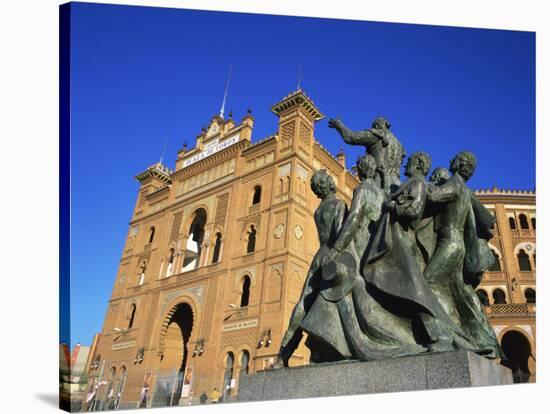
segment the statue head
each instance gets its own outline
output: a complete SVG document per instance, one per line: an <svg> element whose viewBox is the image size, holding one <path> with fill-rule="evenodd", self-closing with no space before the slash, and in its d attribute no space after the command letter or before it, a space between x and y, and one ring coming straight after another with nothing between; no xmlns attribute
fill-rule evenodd
<svg viewBox="0 0 550 414"><path fill-rule="evenodd" d="M319 198L324 199L328 194L336 192L336 187L333 179L324 168L315 172L310 181L311 188L315 195Z"/></svg>
<svg viewBox="0 0 550 414"><path fill-rule="evenodd" d="M379 129L388 129L391 127L391 123L385 118L381 116L377 116L373 121L372 126L372 128Z"/></svg>
<svg viewBox="0 0 550 414"><path fill-rule="evenodd" d="M405 172L404 174L408 177L412 177L420 174L425 177L428 173L431 167L431 159L430 155L421 151L419 151L412 154L408 159L405 168Z"/></svg>
<svg viewBox="0 0 550 414"><path fill-rule="evenodd" d="M436 185L441 185L448 181L450 177L450 173L446 168L442 167L438 167L433 170L429 180L430 182L435 184Z"/></svg>
<svg viewBox="0 0 550 414"><path fill-rule="evenodd" d="M373 178L375 175L377 166L374 157L368 154L359 157L356 162L358 174L360 179L369 178Z"/></svg>
<svg viewBox="0 0 550 414"><path fill-rule="evenodd" d="M477 160L475 156L472 152L466 151L462 151L453 158L450 163L450 170L454 175L459 174L465 181L469 180L474 173L477 164Z"/></svg>

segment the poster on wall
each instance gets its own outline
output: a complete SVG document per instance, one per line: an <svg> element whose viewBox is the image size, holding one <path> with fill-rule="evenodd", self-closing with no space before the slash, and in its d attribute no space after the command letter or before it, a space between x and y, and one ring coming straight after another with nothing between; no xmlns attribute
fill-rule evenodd
<svg viewBox="0 0 550 414"><path fill-rule="evenodd" d="M193 366L189 366L185 368L184 379L182 388L181 397L188 397L191 395L191 391L193 376L194 370Z"/></svg>

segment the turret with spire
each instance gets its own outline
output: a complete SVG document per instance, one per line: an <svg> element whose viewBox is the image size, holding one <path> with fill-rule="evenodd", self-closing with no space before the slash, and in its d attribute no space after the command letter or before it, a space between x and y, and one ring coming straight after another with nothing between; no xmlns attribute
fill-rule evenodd
<svg viewBox="0 0 550 414"><path fill-rule="evenodd" d="M288 151L295 152L301 152L305 155L310 155L313 142L314 123L325 117L301 88L284 97L280 102L271 106L271 111L279 117L278 127L279 153L284 153Z"/></svg>

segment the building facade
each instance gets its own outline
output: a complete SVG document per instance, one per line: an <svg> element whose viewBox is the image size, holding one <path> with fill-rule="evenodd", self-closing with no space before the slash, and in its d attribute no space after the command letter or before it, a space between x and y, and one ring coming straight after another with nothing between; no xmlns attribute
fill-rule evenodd
<svg viewBox="0 0 550 414"><path fill-rule="evenodd" d="M501 190L495 187L491 190L483 191L476 191L476 195L494 215L497 221L493 230L494 238L489 242L496 259L494 266L486 272L477 290L478 294L486 306L485 310L508 360L503 363L513 370L515 382L534 382L536 377L536 206L536 196L534 192Z"/></svg>
<svg viewBox="0 0 550 414"><path fill-rule="evenodd" d="M88 386L88 380L87 376L90 369L91 362L99 336L95 334L91 346L84 346L80 344L76 344L71 352L66 342L59 345L59 407L65 410L74 411L80 411Z"/></svg>
<svg viewBox="0 0 550 414"><path fill-rule="evenodd" d="M103 326L89 372L90 388L84 410L129 408L192 404L213 400L212 391L216 388L223 400L235 399L240 375L265 369L273 363L294 306L299 298L309 266L319 244L312 214L320 202L308 188L313 171L323 168L336 180L338 196L349 204L358 179L346 167L344 154L332 155L314 138L314 124L325 116L304 92L298 89L270 108L278 118L276 134L251 143L254 121L250 112L239 122L216 115L197 137L195 147L179 151L174 171L157 163L136 176L140 186L126 241ZM489 301L487 312L501 340L514 331L528 339L531 352L535 355L534 305L524 303L526 289L534 289L534 222L534 193L502 194L496 190L477 194L497 216L496 237L492 242L502 270L488 272L480 287L485 290ZM308 364L309 352L302 342L290 361L291 366ZM516 249L528 255L531 271L520 270L515 259ZM529 227L504 228L512 214L517 223L523 223L521 213L526 215ZM504 292L505 302L493 298L498 288ZM534 359L527 362L529 372L534 373Z"/></svg>
<svg viewBox="0 0 550 414"><path fill-rule="evenodd" d="M238 391L238 378L243 373L264 369L273 362L293 308L299 298L310 262L319 245L313 215L319 201L310 190L310 177L315 170L325 168L337 184L339 197L350 203L352 192L358 181L346 168L344 154L334 157L314 139L314 123L325 117L303 91L295 91L270 108L278 118L277 133L252 144L253 118L249 112L239 123L216 115L197 138L195 147L179 151L174 171L158 163L136 176L140 186L136 204L95 356L96 364L89 374L99 386L95 400L101 401L99 408L128 408L173 405L199 401L216 388L226 400L234 397ZM308 362L308 350L302 343L291 360L291 365L300 365Z"/></svg>

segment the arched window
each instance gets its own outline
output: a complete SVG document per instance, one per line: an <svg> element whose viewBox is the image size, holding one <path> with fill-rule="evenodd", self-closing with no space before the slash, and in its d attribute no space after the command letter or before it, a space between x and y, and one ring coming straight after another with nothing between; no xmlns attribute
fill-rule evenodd
<svg viewBox="0 0 550 414"><path fill-rule="evenodd" d="M167 266L166 277L167 277L171 276L173 272L173 268L174 262L175 253L173 248L171 248L169 252L169 257Z"/></svg>
<svg viewBox="0 0 550 414"><path fill-rule="evenodd" d="M134 322L136 310L137 309L136 304L132 304L130 310L129 318L128 329L132 328Z"/></svg>
<svg viewBox="0 0 550 414"><path fill-rule="evenodd" d="M256 234L256 230L254 226L255 225L251 225L248 233L247 252L247 253L251 253L255 251Z"/></svg>
<svg viewBox="0 0 550 414"><path fill-rule="evenodd" d="M535 217L531 217L531 226L533 230L536 230L536 219Z"/></svg>
<svg viewBox="0 0 550 414"><path fill-rule="evenodd" d="M520 228L523 229L529 229L528 222L527 218L525 214L520 214L519 217Z"/></svg>
<svg viewBox="0 0 550 414"><path fill-rule="evenodd" d="M216 238L215 242L213 255L212 262L214 264L219 262L222 241L221 240L222 237L220 232L216 233Z"/></svg>
<svg viewBox="0 0 550 414"><path fill-rule="evenodd" d="M249 276L245 276L243 282L242 287L242 291L240 307L245 307L249 305L250 287L251 281Z"/></svg>
<svg viewBox="0 0 550 414"><path fill-rule="evenodd" d="M189 236L187 241L183 266L183 272L193 270L199 267L205 229L204 228L207 219L206 212L203 208L199 208L195 213L194 217L189 229Z"/></svg>
<svg viewBox="0 0 550 414"><path fill-rule="evenodd" d="M489 267L489 271L501 271L500 259L498 255L495 251L492 250L493 255L494 257L494 261L490 268Z"/></svg>
<svg viewBox="0 0 550 414"><path fill-rule="evenodd" d="M231 389L230 390L231 381L233 377L234 356L232 352L228 352L226 359L226 368L224 376L224 388L223 392L224 396L224 401L226 401L226 396L230 395Z"/></svg>
<svg viewBox="0 0 550 414"><path fill-rule="evenodd" d="M497 304L506 304L506 298L505 294L503 290L498 288L494 290L492 296L493 294L494 303Z"/></svg>
<svg viewBox="0 0 550 414"><path fill-rule="evenodd" d="M281 176L281 178L279 178L279 182L278 189L279 189L278 193L281 194L284 192L284 180Z"/></svg>
<svg viewBox="0 0 550 414"><path fill-rule="evenodd" d="M521 271L532 271L531 265L530 262L529 257L522 248L517 255L517 258L520 272Z"/></svg>
<svg viewBox="0 0 550 414"><path fill-rule="evenodd" d="M516 223L514 218L512 217L510 217L508 218L509 224L510 229L515 230L516 228Z"/></svg>
<svg viewBox="0 0 550 414"><path fill-rule="evenodd" d="M143 285L147 268L147 263L144 261L143 261L140 267L139 272L139 284L140 286Z"/></svg>
<svg viewBox="0 0 550 414"><path fill-rule="evenodd" d="M154 239L155 233L155 227L151 227L150 230L149 240L148 243L152 243Z"/></svg>
<svg viewBox="0 0 550 414"><path fill-rule="evenodd" d="M489 306L489 300L487 292L483 289L478 289L477 288L476 293L482 305L487 306Z"/></svg>
<svg viewBox="0 0 550 414"><path fill-rule="evenodd" d="M536 294L535 290L531 288L527 288L524 293L526 300L527 303L536 303Z"/></svg>
<svg viewBox="0 0 550 414"><path fill-rule="evenodd" d="M241 360L241 368L240 366L241 373L243 373L248 374L249 370L249 364L250 356L249 352L245 350L242 355Z"/></svg>
<svg viewBox="0 0 550 414"><path fill-rule="evenodd" d="M259 185L254 187L254 191L253 195L252 204L253 205L259 204L261 200L261 185L260 187Z"/></svg>

